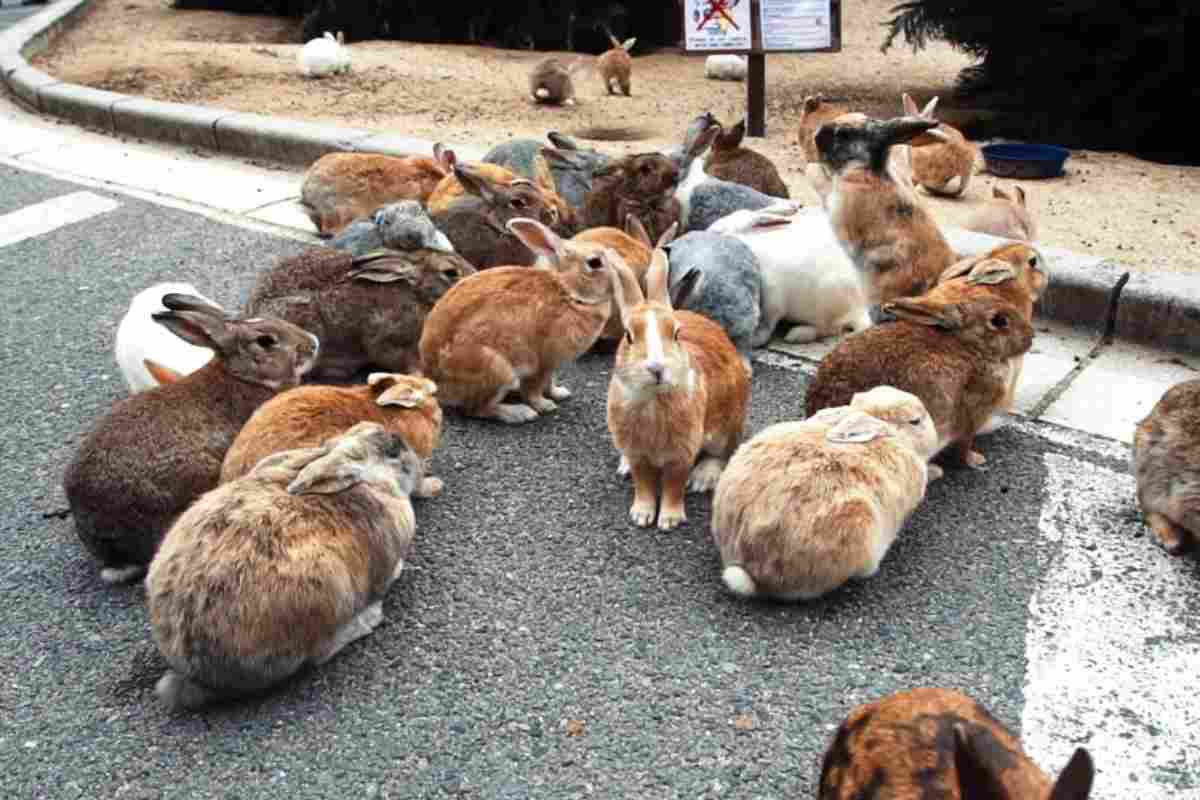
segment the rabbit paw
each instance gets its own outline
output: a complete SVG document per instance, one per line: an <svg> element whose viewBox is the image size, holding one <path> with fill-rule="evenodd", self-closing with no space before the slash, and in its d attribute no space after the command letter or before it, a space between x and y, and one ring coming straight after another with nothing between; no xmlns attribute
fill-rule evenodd
<svg viewBox="0 0 1200 800"><path fill-rule="evenodd" d="M545 397L532 397L527 400L529 405L539 414L543 414L555 411L559 408L554 401Z"/></svg>
<svg viewBox="0 0 1200 800"><path fill-rule="evenodd" d="M622 454L617 469L617 474L621 477L628 477L631 473L631 467L628 458Z"/></svg>
<svg viewBox="0 0 1200 800"><path fill-rule="evenodd" d="M520 424L532 421L538 417L538 413L532 407L522 404L500 404L496 406L493 417L507 424Z"/></svg>
<svg viewBox="0 0 1200 800"><path fill-rule="evenodd" d="M415 492L415 496L423 498L428 498L435 497L441 494L444 489L444 483L441 478L433 477L427 477L422 479Z"/></svg>
<svg viewBox="0 0 1200 800"><path fill-rule="evenodd" d="M137 565L125 565L117 567L105 567L101 569L100 574L101 579L106 583L111 584L117 584L128 583L141 576L146 570L145 566Z"/></svg>
<svg viewBox="0 0 1200 800"><path fill-rule="evenodd" d="M555 401L563 401L570 398L573 394L566 387L559 385L552 385L548 392L548 396Z"/></svg>
<svg viewBox="0 0 1200 800"><path fill-rule="evenodd" d="M936 480L940 479L944 476L944 472L943 468L935 464L928 464L927 466L928 482L932 482Z"/></svg>
<svg viewBox="0 0 1200 800"><path fill-rule="evenodd" d="M655 505L652 503L635 503L631 506L630 513L630 517L634 524L640 527L648 527L654 524L655 516Z"/></svg>
<svg viewBox="0 0 1200 800"><path fill-rule="evenodd" d="M987 460L986 457L977 451L971 450L965 454L964 459L967 466L974 469L984 469Z"/></svg>
<svg viewBox="0 0 1200 800"><path fill-rule="evenodd" d="M665 507L660 511L658 519L658 528L661 530L672 530L686 522L686 512L682 506L677 508L669 508Z"/></svg>
<svg viewBox="0 0 1200 800"><path fill-rule="evenodd" d="M715 489L725 465L719 460L714 458L707 458L700 461L691 471L687 487L688 492L695 493L703 493Z"/></svg>

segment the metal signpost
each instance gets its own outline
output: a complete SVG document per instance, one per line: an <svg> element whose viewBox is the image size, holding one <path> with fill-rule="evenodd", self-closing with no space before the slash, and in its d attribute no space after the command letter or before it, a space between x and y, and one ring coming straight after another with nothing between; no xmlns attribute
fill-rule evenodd
<svg viewBox="0 0 1200 800"><path fill-rule="evenodd" d="M768 52L839 52L841 48L841 0L684 0L685 51L690 52L748 54L747 105L748 136L765 137L765 57Z"/></svg>

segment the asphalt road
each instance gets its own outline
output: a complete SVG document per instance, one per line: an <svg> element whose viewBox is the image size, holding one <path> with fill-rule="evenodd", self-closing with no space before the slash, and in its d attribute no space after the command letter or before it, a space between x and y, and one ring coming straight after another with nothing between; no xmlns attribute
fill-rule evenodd
<svg viewBox="0 0 1200 800"><path fill-rule="evenodd" d="M305 673L268 697L199 714L170 716L157 704L152 687L165 667L150 638L141 588L106 587L75 537L59 481L82 434L125 390L110 350L116 325L134 292L160 279L187 279L217 301L236 305L258 268L305 245L116 195L120 208L0 249L0 303L8 324L0 349L0 443L0 796L7 798L534 798L812 798L821 754L834 728L852 706L896 690L928 685L964 688L1012 727L1069 750L1127 714L1153 717L1153 696L1117 696L1096 725L1084 712L1066 715L1064 730L1037 730L1026 704L1058 697L1041 690L1029 655L1058 612L1038 604L1038 592L1073 594L1100 580L1146 580L1142 596L1176 610L1155 652L1189 656L1200 637L1196 614L1200 569L1195 560L1169 559L1148 541L1129 491L1121 448L1043 425L1004 428L981 443L990 467L981 473L952 468L932 489L875 577L812 604L789 605L740 601L724 593L708 529L709 496L688 499L689 525L669 534L633 528L626 520L632 489L619 478L603 412L611 359L587 356L561 374L576 395L553 417L515 428L449 415L434 471L448 486L443 497L419 501L416 559L385 601L385 624L320 670ZM1138 797L1200 797L1197 728L1181 739L1174 722L1157 722L1163 754L1143 779ZM795 369L758 362L753 385L752 430L800 415L806 379ZM0 214L82 188L0 166ZM1128 553L1114 568L1090 566L1081 584L1058 579L1068 555L1101 558L1106 551ZM1151 675L1194 698L1186 659L1182 673ZM1097 759L1103 780L1140 768ZM1092 538L1073 544L1093 511L1101 521Z"/></svg>

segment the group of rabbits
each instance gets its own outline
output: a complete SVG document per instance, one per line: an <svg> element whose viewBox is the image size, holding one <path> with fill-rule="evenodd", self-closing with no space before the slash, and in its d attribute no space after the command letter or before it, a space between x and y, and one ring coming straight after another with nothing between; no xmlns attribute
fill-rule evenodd
<svg viewBox="0 0 1200 800"><path fill-rule="evenodd" d="M134 395L117 402L85 437L63 480L78 535L111 582L144 577L154 639L170 666L157 691L174 708L263 691L306 665L322 663L380 623L382 598L403 567L417 527L411 497L436 497L444 486L424 469L440 438L443 408L516 425L547 415L572 395L555 377L559 367L594 348L616 353L607 396L607 428L633 486L632 523L669 530L686 522L685 493L712 491L712 535L732 593L810 599L872 574L942 468L928 462L945 449L971 468L985 464L974 442L1012 408L1025 354L1033 343L1032 312L1049 279L1044 257L1021 233L983 256L958 258L915 189L920 149L953 143L927 108L885 121L849 112L830 116L811 132L815 161L827 181L824 208L799 209L770 160L742 146L742 126L727 129L708 112L693 119L675 151L611 158L558 134L505 142L471 165L439 145L429 157L336 152L319 159L304 177L301 202L328 244L282 260L261 273L243 311L227 312L186 284L158 285L138 294L117 333L117 359ZM822 797L850 797L878 779L869 766L907 746L926 751L882 779L892 784L958 778L966 798L968 777L997 796L1047 797L1052 784L994 719L962 694L931 690L892 697L842 725L822 767ZM1151 524L1173 552L1196 534L1196 386L1172 390L1138 432L1139 492ZM752 386L749 351L768 341L781 321L793 341L847 334L819 364L800 421L779 423L743 442ZM1091 758L1082 749L1060 777L1053 798L1086 798L1092 778ZM872 748L870 730L899 714L930 719L887 748ZM303 381L350 379L366 368L366 384L339 387ZM871 305L889 319L872 324Z"/></svg>
<svg viewBox="0 0 1200 800"><path fill-rule="evenodd" d="M546 57L535 64L529 78L530 98L534 103L541 104L574 106L576 102L574 75L593 61L585 56L579 56L566 62L561 57ZM627 97L632 95L632 59L631 52L636 43L636 37L620 42L610 31L606 31L612 47L595 59L594 66L601 78L606 94L612 95L619 93Z"/></svg>

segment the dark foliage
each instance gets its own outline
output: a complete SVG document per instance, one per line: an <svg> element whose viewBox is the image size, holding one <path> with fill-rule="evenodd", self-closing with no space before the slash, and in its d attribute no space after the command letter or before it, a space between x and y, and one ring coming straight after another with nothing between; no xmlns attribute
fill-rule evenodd
<svg viewBox="0 0 1200 800"><path fill-rule="evenodd" d="M1012 0L1002 3L973 0L911 0L896 6L884 50L900 35L915 49L941 38L980 60L960 75L957 99L964 105L1003 111L992 134L1052 141L1070 146L1131 149L1160 157L1194 162L1200 158L1195 136L1185 135L1180 121L1200 99L1195 76L1187 73L1188 30L1192 30L1192 50L1200 44L1195 33L1200 20L1196 0Z"/></svg>

